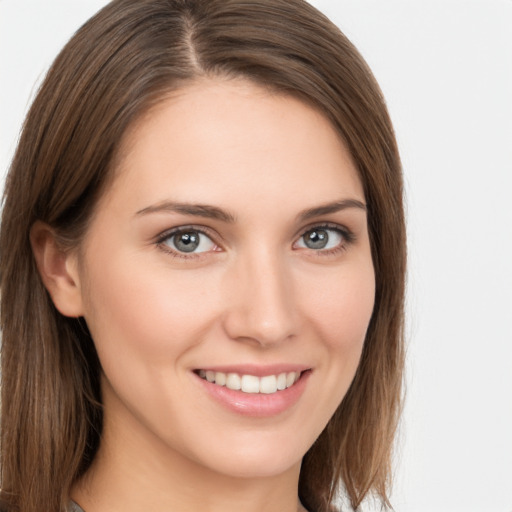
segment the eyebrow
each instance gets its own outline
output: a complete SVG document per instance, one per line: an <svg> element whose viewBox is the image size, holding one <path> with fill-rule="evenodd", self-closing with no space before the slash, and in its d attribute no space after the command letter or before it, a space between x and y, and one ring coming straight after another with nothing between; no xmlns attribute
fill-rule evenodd
<svg viewBox="0 0 512 512"><path fill-rule="evenodd" d="M364 203L356 199L343 199L345 200L336 201L305 210L298 215L298 219L302 222L324 215L335 213L346 209L353 208L362 209L365 213L367 209Z"/></svg>
<svg viewBox="0 0 512 512"><path fill-rule="evenodd" d="M145 208L136 212L136 215L144 215L153 213L170 212L218 220L228 223L236 223L236 216L227 211L213 205L189 203L181 203L170 201L166 201ZM366 205L362 202L356 199L343 199L345 200L336 201L305 210L299 213L297 217L300 222L306 221L319 216L335 213L350 208L355 208L360 209L366 212Z"/></svg>
<svg viewBox="0 0 512 512"><path fill-rule="evenodd" d="M229 223L234 223L236 219L234 215L222 209L215 206L203 204L181 203L169 201L165 201L145 208L137 212L137 215L143 215L152 213L167 212L171 212L200 217L218 220Z"/></svg>

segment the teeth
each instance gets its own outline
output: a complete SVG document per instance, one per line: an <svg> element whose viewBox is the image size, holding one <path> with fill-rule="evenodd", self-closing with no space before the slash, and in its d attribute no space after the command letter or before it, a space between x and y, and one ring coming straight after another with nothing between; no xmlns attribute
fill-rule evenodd
<svg viewBox="0 0 512 512"><path fill-rule="evenodd" d="M294 372L288 372L286 376L286 386L289 387L294 384L294 383L296 380L296 373Z"/></svg>
<svg viewBox="0 0 512 512"><path fill-rule="evenodd" d="M258 377L250 375L243 375L241 379L241 388L243 392L250 393L259 393L260 381Z"/></svg>
<svg viewBox="0 0 512 512"><path fill-rule="evenodd" d="M269 376L265 376L260 379L259 388L260 393L271 394L276 392L277 390L277 379L275 375L271 375Z"/></svg>
<svg viewBox="0 0 512 512"><path fill-rule="evenodd" d="M241 388L241 379L239 375L235 373L229 373L226 378L226 387L233 390L240 390Z"/></svg>
<svg viewBox="0 0 512 512"><path fill-rule="evenodd" d="M286 381L287 381L286 377L286 373L282 373L278 375L277 380L277 388L278 390L282 390L286 389Z"/></svg>
<svg viewBox="0 0 512 512"><path fill-rule="evenodd" d="M242 392L255 394L257 393L268 394L272 394L290 387L295 384L300 377L301 372L295 372L281 373L277 375L271 375L260 377L249 375L240 375L236 373L229 373L217 372L209 370L199 370L198 375L209 382L235 390L241 390Z"/></svg>
<svg viewBox="0 0 512 512"><path fill-rule="evenodd" d="M226 383L227 377L225 373L220 372L216 372L215 374L215 378L214 382L219 385L222 386L226 385Z"/></svg>

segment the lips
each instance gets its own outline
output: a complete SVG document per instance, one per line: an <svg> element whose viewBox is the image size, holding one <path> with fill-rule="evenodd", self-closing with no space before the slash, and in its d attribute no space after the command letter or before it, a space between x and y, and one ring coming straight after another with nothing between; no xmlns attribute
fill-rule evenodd
<svg viewBox="0 0 512 512"><path fill-rule="evenodd" d="M210 370L198 370L197 373L201 378L219 386L224 386L229 389L246 393L255 394L273 394L291 387L298 381L301 375L302 371L293 371L276 373L259 377L251 374L241 374L234 372L226 372Z"/></svg>
<svg viewBox="0 0 512 512"><path fill-rule="evenodd" d="M253 417L267 417L276 416L292 409L304 392L312 372L311 368L304 365L294 365L287 364L261 367L253 365L230 366L198 369L193 372L202 389L215 401L229 410L238 414Z"/></svg>

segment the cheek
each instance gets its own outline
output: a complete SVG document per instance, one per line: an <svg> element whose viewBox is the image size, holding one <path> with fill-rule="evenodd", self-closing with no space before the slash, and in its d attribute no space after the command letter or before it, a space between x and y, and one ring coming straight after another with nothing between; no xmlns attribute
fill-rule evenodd
<svg viewBox="0 0 512 512"><path fill-rule="evenodd" d="M312 403L310 414L303 421L303 425L318 436L343 400L352 382L358 367L368 327L374 307L375 284L373 267L370 261L362 265L352 265L342 266L334 272L331 268L328 274L303 275L300 294L302 301L303 318L307 318L309 329L307 338L313 340L305 349L316 363L312 378L315 385L311 399Z"/></svg>
<svg viewBox="0 0 512 512"><path fill-rule="evenodd" d="M135 360L158 364L176 357L200 342L215 316L215 308L219 301L210 291L215 286L205 287L205 278L195 273L171 273L167 268L157 269L144 263L143 258L133 254L129 257L113 259L111 264L96 265L92 261L88 268L90 286L86 293L86 319L103 365L108 364L108 358L124 358L127 362L129 354L137 356Z"/></svg>
<svg viewBox="0 0 512 512"><path fill-rule="evenodd" d="M318 288L316 293L305 294L310 314L314 316L313 322L327 346L332 350L339 351L361 350L373 310L375 293L375 282L373 268L369 263L359 268L352 268L348 271L341 269L338 275L334 274L325 279L323 289Z"/></svg>
<svg viewBox="0 0 512 512"><path fill-rule="evenodd" d="M315 329L315 338L321 342L321 346L316 348L319 353L319 368L325 379L321 387L331 390L318 403L326 423L343 399L357 371L369 323L373 312L375 296L375 282L373 266L369 259L362 264L342 267L323 281L324 285L321 293L316 286L317 293L307 294L308 306L311 317L310 325Z"/></svg>

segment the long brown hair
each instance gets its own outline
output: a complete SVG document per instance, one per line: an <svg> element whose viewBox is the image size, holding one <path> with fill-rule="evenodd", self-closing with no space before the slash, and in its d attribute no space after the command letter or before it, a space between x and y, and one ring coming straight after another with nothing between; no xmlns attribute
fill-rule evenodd
<svg viewBox="0 0 512 512"><path fill-rule="evenodd" d="M65 509L71 486L88 469L97 449L103 425L99 383L100 365L86 325L81 319L63 317L57 312L38 275L29 240L30 227L39 219L52 226L63 244L71 247L79 245L97 201L111 178L121 138L134 121L169 92L203 76L242 76L271 89L293 95L315 106L328 117L351 153L360 174L368 207L368 220L376 283L375 307L366 338L361 362L349 391L322 434L304 457L299 482L300 499L309 510L324 511L331 507L341 481L355 509L369 492L375 492L387 505L392 443L400 410L403 360L402 334L405 263L405 241L401 169L394 134L382 95L367 65L346 37L324 16L302 0L114 0L77 32L54 62L28 114L6 183L0 240L1 327L3 332L2 361L1 488L10 509L22 512L59 512Z"/></svg>

